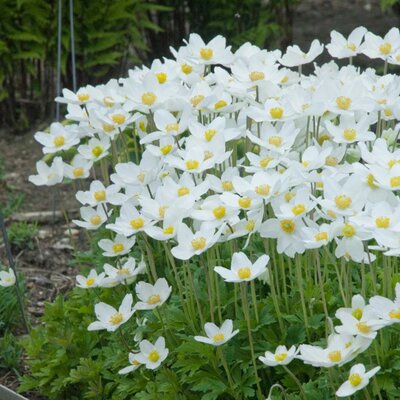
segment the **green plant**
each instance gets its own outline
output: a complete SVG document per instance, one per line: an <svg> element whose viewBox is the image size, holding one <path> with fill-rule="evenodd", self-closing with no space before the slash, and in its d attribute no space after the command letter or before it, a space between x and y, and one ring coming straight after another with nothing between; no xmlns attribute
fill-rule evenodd
<svg viewBox="0 0 400 400"><path fill-rule="evenodd" d="M9 240L12 246L14 246L19 249L27 248L32 250L35 246L35 242L34 240L36 236L38 231L38 227L36 222L32 223L24 222L13 222L8 228L8 232Z"/></svg>
<svg viewBox="0 0 400 400"><path fill-rule="evenodd" d="M17 337L14 336L11 332L7 330L0 339L0 369L10 370L17 371L20 365L20 362L23 351L22 347Z"/></svg>

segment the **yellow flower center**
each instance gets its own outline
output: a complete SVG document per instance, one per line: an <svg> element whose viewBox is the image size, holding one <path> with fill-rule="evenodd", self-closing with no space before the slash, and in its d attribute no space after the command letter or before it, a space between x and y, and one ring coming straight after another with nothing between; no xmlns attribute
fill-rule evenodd
<svg viewBox="0 0 400 400"><path fill-rule="evenodd" d="M280 222L280 226L282 230L286 233L290 234L294 233L295 229L295 224L294 222L290 220L285 219L281 221Z"/></svg>
<svg viewBox="0 0 400 400"><path fill-rule="evenodd" d="M86 281L86 286L91 286L95 283L95 279L91 278L88 278Z"/></svg>
<svg viewBox="0 0 400 400"><path fill-rule="evenodd" d="M187 187L183 187L179 188L177 192L179 197L181 197L190 193L190 189Z"/></svg>
<svg viewBox="0 0 400 400"><path fill-rule="evenodd" d="M147 92L143 94L141 98L143 104L147 106L151 106L154 104L157 99L157 97L154 93L150 92Z"/></svg>
<svg viewBox="0 0 400 400"><path fill-rule="evenodd" d="M329 141L331 138L329 134L327 133L322 133L319 137L318 140L318 142L321 146L325 141Z"/></svg>
<svg viewBox="0 0 400 400"><path fill-rule="evenodd" d="M361 376L359 374L355 373L354 373L350 375L348 379L350 383L353 387L359 386L361 384L362 380Z"/></svg>
<svg viewBox="0 0 400 400"><path fill-rule="evenodd" d="M160 84L164 84L167 80L168 77L166 73L164 72L158 72L160 73L156 73L156 75L157 79Z"/></svg>
<svg viewBox="0 0 400 400"><path fill-rule="evenodd" d="M144 172L140 172L137 176L137 179L141 182L143 183L145 179L146 176Z"/></svg>
<svg viewBox="0 0 400 400"><path fill-rule="evenodd" d="M191 98L191 103L193 107L196 107L204 98L204 96L202 95L197 95Z"/></svg>
<svg viewBox="0 0 400 400"><path fill-rule="evenodd" d="M286 353L281 353L274 355L275 360L278 362L282 362L287 358L288 354Z"/></svg>
<svg viewBox="0 0 400 400"><path fill-rule="evenodd" d="M126 117L122 114L113 114L111 118L114 123L118 125L119 125L123 124L126 120Z"/></svg>
<svg viewBox="0 0 400 400"><path fill-rule="evenodd" d="M91 153L92 151L93 156L97 158L98 157L103 153L103 151L102 147L98 146L94 146L96 147L93 147Z"/></svg>
<svg viewBox="0 0 400 400"><path fill-rule="evenodd" d="M204 151L204 161L205 161L212 158L214 155L214 153L208 150Z"/></svg>
<svg viewBox="0 0 400 400"><path fill-rule="evenodd" d="M242 267L244 268L240 268L237 272L239 278L242 279L247 279L251 277L251 269L248 267Z"/></svg>
<svg viewBox="0 0 400 400"><path fill-rule="evenodd" d="M336 157L332 156L327 156L325 160L325 164L328 166L332 166L333 167L337 165L338 163L338 159Z"/></svg>
<svg viewBox="0 0 400 400"><path fill-rule="evenodd" d="M220 333L215 334L213 337L213 341L216 342L220 342L224 340L225 338L224 334L220 332Z"/></svg>
<svg viewBox="0 0 400 400"><path fill-rule="evenodd" d="M305 212L306 208L305 208L304 204L300 203L295 205L292 207L292 213L297 216Z"/></svg>
<svg viewBox="0 0 400 400"><path fill-rule="evenodd" d="M336 103L338 107L339 108L343 110L347 110L351 106L352 100L348 97L344 96L340 96L336 99Z"/></svg>
<svg viewBox="0 0 400 400"><path fill-rule="evenodd" d="M342 358L341 353L341 352L337 350L338 351L331 351L328 355L328 357L331 362L336 362L334 363L340 362Z"/></svg>
<svg viewBox="0 0 400 400"><path fill-rule="evenodd" d="M363 310L361 308L357 308L353 310L352 315L352 316L358 320L360 320L362 318L363 314Z"/></svg>
<svg viewBox="0 0 400 400"><path fill-rule="evenodd" d="M238 201L240 207L245 208L249 208L251 206L251 202L252 202L251 198L245 197L244 198L240 198Z"/></svg>
<svg viewBox="0 0 400 400"><path fill-rule="evenodd" d="M128 268L120 268L119 270L118 268L117 275L129 275L129 271Z"/></svg>
<svg viewBox="0 0 400 400"><path fill-rule="evenodd" d="M119 253L123 251L125 247L124 246L122 243L115 243L114 245L113 243L112 249L114 253Z"/></svg>
<svg viewBox="0 0 400 400"><path fill-rule="evenodd" d="M161 151L163 155L165 155L169 154L172 149L173 146L170 144L160 147L160 151Z"/></svg>
<svg viewBox="0 0 400 400"><path fill-rule="evenodd" d="M179 124L177 123L170 123L165 126L165 130L168 132L174 131L178 132L179 130Z"/></svg>
<svg viewBox="0 0 400 400"><path fill-rule="evenodd" d="M344 209L348 208L351 204L352 203L352 199L348 196L343 194L344 195L339 195L335 197L335 201L336 205L339 209Z"/></svg>
<svg viewBox="0 0 400 400"><path fill-rule="evenodd" d="M396 309L398 310L391 310L389 313L389 317L393 319L400 319L400 308Z"/></svg>
<svg viewBox="0 0 400 400"><path fill-rule="evenodd" d="M93 225L99 225L102 221L101 217L99 215L95 215L90 218L90 223Z"/></svg>
<svg viewBox="0 0 400 400"><path fill-rule="evenodd" d="M245 227L248 232L252 232L254 230L255 226L255 220L250 220L246 223Z"/></svg>
<svg viewBox="0 0 400 400"><path fill-rule="evenodd" d="M147 302L148 304L153 305L159 303L161 299L160 296L161 295L155 294L153 295L152 295L148 298Z"/></svg>
<svg viewBox="0 0 400 400"><path fill-rule="evenodd" d="M356 324L357 329L362 333L367 334L371 331L371 329L367 324L366 322L360 322Z"/></svg>
<svg viewBox="0 0 400 400"><path fill-rule="evenodd" d="M265 196L269 194L270 192L270 186L268 184L264 184L255 187L255 191L258 195Z"/></svg>
<svg viewBox="0 0 400 400"><path fill-rule="evenodd" d="M279 107L274 107L269 110L270 116L274 119L281 119L283 116L284 112L283 108Z"/></svg>
<svg viewBox="0 0 400 400"><path fill-rule="evenodd" d="M210 142L213 138L217 132L215 129L209 129L204 132L204 137L206 140L206 141Z"/></svg>
<svg viewBox="0 0 400 400"><path fill-rule="evenodd" d="M105 201L106 197L106 192L103 190L99 191L95 191L94 193L94 197L97 202Z"/></svg>
<svg viewBox="0 0 400 400"><path fill-rule="evenodd" d="M221 100L217 101L214 105L214 109L217 110L221 108L226 107L228 103L224 100Z"/></svg>
<svg viewBox="0 0 400 400"><path fill-rule="evenodd" d="M390 185L391 187L395 187L400 186L400 176L395 176L390 179Z"/></svg>
<svg viewBox="0 0 400 400"><path fill-rule="evenodd" d="M265 74L262 72L258 71L254 71L249 74L249 77L252 82L260 80L263 80L265 78Z"/></svg>
<svg viewBox="0 0 400 400"><path fill-rule="evenodd" d="M207 61L211 59L213 56L213 50L210 48L201 48L200 51L200 57L205 60Z"/></svg>
<svg viewBox="0 0 400 400"><path fill-rule="evenodd" d="M111 316L109 320L110 324L115 325L120 324L123 320L123 315L119 312L118 312Z"/></svg>
<svg viewBox="0 0 400 400"><path fill-rule="evenodd" d="M383 111L386 117L391 117L393 114L392 110L389 108L385 108Z"/></svg>
<svg viewBox="0 0 400 400"><path fill-rule="evenodd" d="M343 131L343 135L344 139L348 140L349 141L354 140L356 138L357 134L355 129L346 129Z"/></svg>
<svg viewBox="0 0 400 400"><path fill-rule="evenodd" d="M293 198L294 198L296 194L294 193L296 192L287 192L284 194L284 198L286 202L288 202Z"/></svg>
<svg viewBox="0 0 400 400"><path fill-rule="evenodd" d="M259 161L259 165L263 168L266 168L273 159L272 157L266 157L264 158Z"/></svg>
<svg viewBox="0 0 400 400"><path fill-rule="evenodd" d="M59 147L63 146L65 144L65 140L64 136L58 135L60 136L56 136L53 141L54 146Z"/></svg>
<svg viewBox="0 0 400 400"><path fill-rule="evenodd" d="M143 131L147 130L146 129L146 126L145 121L141 120L143 121L140 121L138 125L140 130Z"/></svg>
<svg viewBox="0 0 400 400"><path fill-rule="evenodd" d="M193 67L185 63L181 65L181 70L184 74L188 75L189 74L193 71Z"/></svg>
<svg viewBox="0 0 400 400"><path fill-rule="evenodd" d="M213 209L213 213L215 217L215 218L220 219L224 218L226 214L226 208L224 206L220 206Z"/></svg>
<svg viewBox="0 0 400 400"><path fill-rule="evenodd" d="M356 51L356 45L353 43L347 43L346 48L347 48L354 52Z"/></svg>
<svg viewBox="0 0 400 400"><path fill-rule="evenodd" d="M144 219L140 217L135 219L134 219L130 221L130 224L133 229L137 230L143 227L144 225Z"/></svg>
<svg viewBox="0 0 400 400"><path fill-rule="evenodd" d="M371 174L370 173L367 177L367 183L370 188L375 189L378 187L374 182L374 178L375 179L373 175Z"/></svg>
<svg viewBox="0 0 400 400"><path fill-rule="evenodd" d="M141 363L136 360L133 360L131 364L135 366L141 365L139 364Z"/></svg>
<svg viewBox="0 0 400 400"><path fill-rule="evenodd" d="M156 362L159 360L160 356L158 352L159 351L154 350L149 353L148 358L150 361L155 363Z"/></svg>
<svg viewBox="0 0 400 400"><path fill-rule="evenodd" d="M381 228L388 228L390 224L390 218L388 217L379 217L375 219L375 223L376 227Z"/></svg>
<svg viewBox="0 0 400 400"><path fill-rule="evenodd" d="M382 55L387 55L391 52L392 48L392 46L389 42L385 42L379 46L379 50Z"/></svg>
<svg viewBox="0 0 400 400"><path fill-rule="evenodd" d="M83 176L84 172L84 168L82 167L77 167L73 169L73 175L77 178Z"/></svg>
<svg viewBox="0 0 400 400"><path fill-rule="evenodd" d="M344 224L344 226L342 228L342 232L343 236L348 237L353 237L356 231L354 227L354 226L350 225L352 224L346 223L348 224Z"/></svg>
<svg viewBox="0 0 400 400"><path fill-rule="evenodd" d="M206 244L206 239L204 237L200 237L192 240L191 243L192 247L196 250L200 250L205 248Z"/></svg>
<svg viewBox="0 0 400 400"><path fill-rule="evenodd" d="M167 206L162 206L160 207L159 208L159 216L160 218L164 218L165 217L165 213L167 208Z"/></svg>
<svg viewBox="0 0 400 400"><path fill-rule="evenodd" d="M283 139L281 136L270 136L268 139L268 143L276 147L280 147L282 145Z"/></svg>
<svg viewBox="0 0 400 400"><path fill-rule="evenodd" d="M186 161L185 165L188 170L193 170L198 168L199 166L199 162L196 160L189 160L187 161Z"/></svg>
<svg viewBox="0 0 400 400"><path fill-rule="evenodd" d="M318 232L314 237L315 241L327 241L328 239L328 233L324 231L322 232Z"/></svg>
<svg viewBox="0 0 400 400"><path fill-rule="evenodd" d="M86 93L82 93L77 95L78 101L82 102L86 102L90 99L90 95Z"/></svg>
<svg viewBox="0 0 400 400"><path fill-rule="evenodd" d="M166 235L170 235L174 233L174 228L173 226L169 226L167 227L163 230L163 234Z"/></svg>
<svg viewBox="0 0 400 400"><path fill-rule="evenodd" d="M336 219L337 215L336 214L333 210L328 210L327 213L327 215L333 219Z"/></svg>
<svg viewBox="0 0 400 400"><path fill-rule="evenodd" d="M109 133L113 131L114 130L114 126L110 124L104 123L103 122L102 127L103 131L107 133Z"/></svg>
<svg viewBox="0 0 400 400"><path fill-rule="evenodd" d="M230 181L223 181L222 183L222 187L224 191L232 191L233 189L233 183Z"/></svg>

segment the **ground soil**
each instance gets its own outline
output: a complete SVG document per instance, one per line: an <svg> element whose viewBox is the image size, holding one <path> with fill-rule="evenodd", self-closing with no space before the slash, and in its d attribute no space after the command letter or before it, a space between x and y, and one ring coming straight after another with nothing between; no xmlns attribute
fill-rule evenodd
<svg viewBox="0 0 400 400"><path fill-rule="evenodd" d="M26 279L29 318L34 324L39 323L39 318L43 312L45 302L53 300L57 294L67 292L74 284L74 278L78 271L69 264L72 256L67 224L62 219L39 226L39 233L34 240L35 244L33 249L21 248L13 248L18 269L25 275ZM5 132L0 132L0 158L3 162L4 176L0 176L0 206L5 207L12 194L24 194L25 200L18 212L64 210L77 210L78 206L71 186L58 185L57 189L44 187L36 187L28 182L28 176L34 173L36 161L42 157L41 148L33 139L33 132L44 128L49 124L43 123L23 135L17 136ZM379 0L301 0L294 14L293 40L305 49L315 37L324 43L329 42L329 33L333 28L347 35L357 26L362 25L379 35L386 33L392 26L399 26L399 17L392 13L383 14L380 8ZM0 370L0 383L14 389L19 385L15 374ZM0 263L7 265L4 249L0 242ZM40 400L45 399L34 393L26 394L30 400ZM328 56L321 56L319 60L327 60ZM22 367L21 373L25 373L26 367ZM13 221L9 218L8 225ZM79 244L79 238L74 242Z"/></svg>

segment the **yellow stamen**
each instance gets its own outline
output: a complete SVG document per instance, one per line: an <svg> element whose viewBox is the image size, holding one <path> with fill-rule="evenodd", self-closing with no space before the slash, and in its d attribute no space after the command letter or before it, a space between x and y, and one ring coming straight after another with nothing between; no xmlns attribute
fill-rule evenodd
<svg viewBox="0 0 400 400"><path fill-rule="evenodd" d="M198 168L199 166L199 162L196 160L189 160L187 161L186 161L185 165L188 170L193 170Z"/></svg>
<svg viewBox="0 0 400 400"><path fill-rule="evenodd" d="M275 360L278 362L282 362L287 358L288 354L286 353L282 353L274 355Z"/></svg>
<svg viewBox="0 0 400 400"><path fill-rule="evenodd" d="M215 129L209 129L204 132L204 137L206 140L206 141L210 142L213 138L217 132Z"/></svg>
<svg viewBox="0 0 400 400"><path fill-rule="evenodd" d="M293 221L286 219L282 219L284 220L280 221L280 226L282 230L286 233L290 234L294 233L295 229L295 224Z"/></svg>
<svg viewBox="0 0 400 400"><path fill-rule="evenodd" d="M153 305L159 303L161 299L160 296L161 295L155 294L153 295L152 295L148 298L147 302L148 304Z"/></svg>
<svg viewBox="0 0 400 400"><path fill-rule="evenodd" d="M251 202L252 202L251 198L245 197L244 198L240 198L238 201L240 207L245 208L249 208L251 206Z"/></svg>
<svg viewBox="0 0 400 400"><path fill-rule="evenodd" d="M214 105L214 109L217 110L221 108L225 107L229 104L224 100L221 100L217 101Z"/></svg>
<svg viewBox="0 0 400 400"><path fill-rule="evenodd" d="M160 72L155 74L159 83L162 84L164 84L167 80L168 77L166 73L164 72Z"/></svg>
<svg viewBox="0 0 400 400"><path fill-rule="evenodd" d="M255 187L255 192L259 195L263 196L267 196L270 192L270 186L268 184L264 184Z"/></svg>
<svg viewBox="0 0 400 400"><path fill-rule="evenodd" d="M306 208L305 208L304 204L300 203L295 205L292 207L292 213L297 216L305 212Z"/></svg>
<svg viewBox="0 0 400 400"><path fill-rule="evenodd" d="M342 232L343 236L348 237L353 237L356 231L354 227L351 224L347 223L348 224L344 224L344 226L342 228Z"/></svg>
<svg viewBox="0 0 400 400"><path fill-rule="evenodd" d="M371 174L370 173L367 177L367 183L370 188L375 189L378 187L374 182L375 179L373 175Z"/></svg>
<svg viewBox="0 0 400 400"><path fill-rule="evenodd" d="M204 98L204 96L202 95L197 95L191 98L191 103L193 107L196 107Z"/></svg>
<svg viewBox="0 0 400 400"><path fill-rule="evenodd" d="M144 219L140 217L135 219L134 219L130 221L130 224L132 228L136 230L141 229L144 225Z"/></svg>
<svg viewBox="0 0 400 400"><path fill-rule="evenodd" d="M181 65L181 70L184 74L188 75L189 74L193 71L193 67L185 63Z"/></svg>
<svg viewBox="0 0 400 400"><path fill-rule="evenodd" d="M119 253L123 251L125 247L124 246L122 243L115 243L114 245L113 243L112 249L114 253Z"/></svg>
<svg viewBox="0 0 400 400"><path fill-rule="evenodd" d="M102 221L101 217L99 215L95 215L90 218L90 223L93 225L99 225Z"/></svg>
<svg viewBox="0 0 400 400"><path fill-rule="evenodd" d="M83 176L84 174L84 168L82 167L77 167L73 169L73 173L74 177L78 178Z"/></svg>
<svg viewBox="0 0 400 400"><path fill-rule="evenodd" d="M389 313L389 317L393 319L400 319L400 308L396 309L398 310L391 310Z"/></svg>
<svg viewBox="0 0 400 400"><path fill-rule="evenodd" d="M274 119L281 119L283 116L284 112L283 108L279 107L274 107L269 110L270 116Z"/></svg>
<svg viewBox="0 0 400 400"><path fill-rule="evenodd" d="M201 250L205 248L206 244L206 239L204 237L200 237L192 240L191 243L192 247L196 250Z"/></svg>
<svg viewBox="0 0 400 400"><path fill-rule="evenodd" d="M82 102L86 102L90 99L90 95L86 93L82 93L77 95L78 101Z"/></svg>
<svg viewBox="0 0 400 400"><path fill-rule="evenodd" d="M335 166L338 164L338 159L336 157L332 156L327 156L325 160L325 164L328 166L334 167Z"/></svg>
<svg viewBox="0 0 400 400"><path fill-rule="evenodd" d="M332 362L338 363L339 362L342 360L341 352L337 350L338 351L331 351L328 355L329 360Z"/></svg>
<svg viewBox="0 0 400 400"><path fill-rule="evenodd" d="M118 312L111 316L109 320L110 324L115 325L120 324L123 320L123 315L119 312Z"/></svg>
<svg viewBox="0 0 400 400"><path fill-rule="evenodd" d="M379 217L375 219L375 225L379 228L388 228L390 224L390 218L388 217Z"/></svg>
<svg viewBox="0 0 400 400"><path fill-rule="evenodd" d="M350 383L353 387L359 386L361 384L362 380L361 376L359 374L355 373L354 373L350 375L348 379Z"/></svg>
<svg viewBox="0 0 400 400"><path fill-rule="evenodd" d="M126 117L122 114L115 114L111 116L112 121L116 124L119 125L123 124L126 120Z"/></svg>
<svg viewBox="0 0 400 400"><path fill-rule="evenodd" d="M200 57L205 60L207 61L211 59L213 56L213 50L210 48L201 48L200 51Z"/></svg>
<svg viewBox="0 0 400 400"><path fill-rule="evenodd" d="M166 235L172 235L174 232L174 228L173 226L169 226L167 227L163 230L163 234Z"/></svg>
<svg viewBox="0 0 400 400"><path fill-rule="evenodd" d="M158 361L160 357L159 353L155 350L154 350L149 353L148 358L151 362L155 362L154 363Z"/></svg>
<svg viewBox="0 0 400 400"><path fill-rule="evenodd" d="M93 156L97 158L98 157L103 153L103 151L102 147L98 146L93 147L91 153L92 151Z"/></svg>
<svg viewBox="0 0 400 400"><path fill-rule="evenodd" d="M170 123L165 126L165 130L168 132L174 131L178 132L179 130L179 124L177 123Z"/></svg>
<svg viewBox="0 0 400 400"><path fill-rule="evenodd" d="M249 74L249 77L252 82L260 80L263 80L265 78L265 74L263 72L255 71L254 71Z"/></svg>
<svg viewBox="0 0 400 400"><path fill-rule="evenodd" d="M143 94L141 98L143 104L147 106L151 106L154 104L157 99L157 97L154 93L150 92L147 92Z"/></svg>
<svg viewBox="0 0 400 400"><path fill-rule="evenodd" d="M318 232L314 237L315 241L327 241L328 239L328 233L324 231L322 232Z"/></svg>
<svg viewBox="0 0 400 400"><path fill-rule="evenodd" d="M179 188L177 192L179 197L181 197L190 193L190 189L187 187L183 187Z"/></svg>
<svg viewBox="0 0 400 400"><path fill-rule="evenodd" d="M224 191L229 191L229 192L233 190L233 183L230 181L223 181L222 183L222 187Z"/></svg>
<svg viewBox="0 0 400 400"><path fill-rule="evenodd" d="M363 314L363 310L361 308L357 308L353 310L352 315L352 316L358 320L360 320L362 318Z"/></svg>
<svg viewBox="0 0 400 400"><path fill-rule="evenodd" d="M281 146L283 142L283 138L280 136L270 136L268 139L268 143L276 147L280 147Z"/></svg>
<svg viewBox="0 0 400 400"><path fill-rule="evenodd" d="M109 133L113 131L114 130L114 126L110 124L104 123L103 122L102 127L103 131L107 133Z"/></svg>
<svg viewBox="0 0 400 400"><path fill-rule="evenodd" d="M170 144L160 147L160 151L161 151L163 155L165 155L169 154L173 147L171 144Z"/></svg>
<svg viewBox="0 0 400 400"><path fill-rule="evenodd" d="M242 267L244 268L240 268L237 272L239 278L242 279L247 279L251 277L251 269L248 267Z"/></svg>
<svg viewBox="0 0 400 400"><path fill-rule="evenodd" d="M56 136L53 141L54 146L58 147L62 147L65 143L65 139L64 136L58 135L60 136Z"/></svg>
<svg viewBox="0 0 400 400"><path fill-rule="evenodd" d="M226 214L226 208L224 206L220 206L213 209L213 213L215 217L215 218L220 219L224 218Z"/></svg>
<svg viewBox="0 0 400 400"><path fill-rule="evenodd" d="M86 281L86 286L91 286L95 283L95 279L91 278L88 278Z"/></svg>
<svg viewBox="0 0 400 400"><path fill-rule="evenodd" d="M274 159L271 157L266 157L264 158L259 161L259 165L263 168L266 168L270 162L271 161Z"/></svg>
<svg viewBox="0 0 400 400"><path fill-rule="evenodd" d="M213 341L216 342L220 342L224 340L225 338L224 334L220 332L220 333L215 334L213 337Z"/></svg>
<svg viewBox="0 0 400 400"><path fill-rule="evenodd" d="M395 187L400 186L400 176L395 176L390 179L390 185L391 187Z"/></svg>
<svg viewBox="0 0 400 400"><path fill-rule="evenodd" d="M254 230L255 226L255 220L249 220L246 224L246 226L245 227L248 232L252 232Z"/></svg>
<svg viewBox="0 0 400 400"><path fill-rule="evenodd" d="M391 52L392 48L392 46L389 42L385 42L379 46L379 50L382 55L387 55Z"/></svg>
<svg viewBox="0 0 400 400"><path fill-rule="evenodd" d="M357 329L362 333L367 334L371 331L371 329L367 324L366 322L360 322L356 324Z"/></svg>
<svg viewBox="0 0 400 400"><path fill-rule="evenodd" d="M99 190L101 191L95 191L94 193L94 197L97 202L105 201L106 197L106 192L103 190Z"/></svg>
<svg viewBox="0 0 400 400"><path fill-rule="evenodd" d="M348 97L344 96L340 96L336 99L336 103L338 107L339 108L343 110L347 110L351 106L352 100Z"/></svg>
<svg viewBox="0 0 400 400"><path fill-rule="evenodd" d="M355 139L357 135L356 130L354 129L345 129L343 133L343 136L345 140L351 141Z"/></svg>
<svg viewBox="0 0 400 400"><path fill-rule="evenodd" d="M335 197L335 203L338 208L343 210L348 208L351 204L352 203L352 199L348 196L343 194L344 195L339 195Z"/></svg>

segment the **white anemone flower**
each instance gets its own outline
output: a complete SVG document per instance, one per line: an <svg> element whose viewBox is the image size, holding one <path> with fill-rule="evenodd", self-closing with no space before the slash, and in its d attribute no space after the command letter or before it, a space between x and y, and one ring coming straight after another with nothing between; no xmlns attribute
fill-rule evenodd
<svg viewBox="0 0 400 400"><path fill-rule="evenodd" d="M306 53L301 50L297 45L292 46L288 46L286 52L279 61L281 64L287 67L294 67L299 66L310 63L316 59L324 50L324 46L316 38L311 44L310 49Z"/></svg>
<svg viewBox="0 0 400 400"><path fill-rule="evenodd" d="M73 180L80 179L84 179L88 178L90 174L90 170L93 166L93 162L86 159L79 154L75 155L70 164L64 163L64 176Z"/></svg>
<svg viewBox="0 0 400 400"><path fill-rule="evenodd" d="M144 365L148 369L154 370L158 368L165 359L167 358L169 351L165 346L165 339L161 335L154 344L146 340L142 340L139 345L140 352L137 356L137 361Z"/></svg>
<svg viewBox="0 0 400 400"><path fill-rule="evenodd" d="M101 254L106 257L115 257L124 255L129 253L131 249L134 245L136 241L135 236L129 239L122 235L117 235L113 240L109 239L102 239L98 242L98 246L105 251Z"/></svg>
<svg viewBox="0 0 400 400"><path fill-rule="evenodd" d="M76 197L79 202L84 205L88 204L93 207L102 204L109 203L113 205L121 205L126 201L127 197L123 193L119 193L120 189L121 189L119 185L113 184L106 188L100 180L96 180L91 182L90 187L88 191L79 191L76 193Z"/></svg>
<svg viewBox="0 0 400 400"><path fill-rule="evenodd" d="M366 33L363 45L361 47L361 52L371 59L377 58L386 60L395 53L400 47L400 33L398 28L392 27L386 34L383 38L370 32Z"/></svg>
<svg viewBox="0 0 400 400"><path fill-rule="evenodd" d="M130 352L128 356L129 364L127 367L125 367L118 371L119 376L120 375L124 375L136 370L137 369L142 365L139 360L140 357L139 356L140 353L134 353Z"/></svg>
<svg viewBox="0 0 400 400"><path fill-rule="evenodd" d="M367 30L365 27L360 26L354 29L350 34L347 39L343 35L336 31L331 31L330 35L331 41L326 47L329 53L332 57L340 59L344 58L348 58L356 56L360 51L360 46Z"/></svg>
<svg viewBox="0 0 400 400"><path fill-rule="evenodd" d="M34 138L38 142L43 146L42 150L44 154L53 153L64 150L67 150L76 145L80 142L77 131L76 125L63 125L57 122L50 125L50 133L43 132L39 132L35 133Z"/></svg>
<svg viewBox="0 0 400 400"><path fill-rule="evenodd" d="M113 307L105 303L101 302L95 305L95 313L98 321L92 322L88 327L88 331L101 330L106 329L107 331L112 332L119 328L123 324L129 320L135 311L132 307L133 298L131 294L126 294L118 310L118 311Z"/></svg>
<svg viewBox="0 0 400 400"><path fill-rule="evenodd" d="M109 138L103 135L100 139L94 138L90 139L87 144L81 144L77 149L79 154L80 154L86 159L95 162L105 157L109 154L109 150L111 145Z"/></svg>
<svg viewBox="0 0 400 400"><path fill-rule="evenodd" d="M30 182L37 186L53 186L62 182L64 173L63 174L64 165L63 161L61 157L55 157L51 165L47 165L47 163L43 161L39 161L36 163L37 175L30 175L28 179Z"/></svg>
<svg viewBox="0 0 400 400"><path fill-rule="evenodd" d="M101 284L105 276L105 273L103 272L99 274L97 272L95 269L91 269L89 273L87 277L86 277L82 275L78 275L76 276L77 286L85 289L102 286L101 285Z"/></svg>
<svg viewBox="0 0 400 400"><path fill-rule="evenodd" d="M72 220L73 223L78 226L88 230L96 230L101 226L107 221L107 217L111 215L112 209L106 213L105 209L104 209L102 204L99 204L96 208L88 207L80 207L80 213L82 220Z"/></svg>
<svg viewBox="0 0 400 400"><path fill-rule="evenodd" d="M238 329L233 331L233 321L229 319L224 321L222 325L219 327L215 324L209 322L205 324L204 329L207 336L195 336L194 339L199 342L210 344L214 346L219 346L227 342L239 332Z"/></svg>
<svg viewBox="0 0 400 400"><path fill-rule="evenodd" d="M136 263L136 261L133 257L129 257L124 263L117 268L109 264L105 264L103 267L104 271L107 275L102 281L100 285L102 287L113 287L121 283L126 283L130 284L135 280L137 276L145 271L145 264L142 262Z"/></svg>
<svg viewBox="0 0 400 400"><path fill-rule="evenodd" d="M336 396L341 397L347 397L352 395L358 391L363 389L368 385L371 378L379 371L381 367L379 366L376 367L367 372L364 365L360 363L353 366L350 370L349 376L347 380L342 384L336 392Z"/></svg>
<svg viewBox="0 0 400 400"><path fill-rule="evenodd" d="M369 141L374 140L376 137L374 133L368 129L375 122L375 118L371 119L371 116L364 116L359 120L357 122L353 116L345 115L340 116L340 121L339 125L334 125L332 122L328 121L325 122L326 127L334 142L341 144L342 143L353 143Z"/></svg>
<svg viewBox="0 0 400 400"><path fill-rule="evenodd" d="M285 345L280 345L276 348L274 353L267 350L263 356L258 357L261 362L267 366L274 367L280 365L288 365L296 356L299 350L295 346L291 346L288 350Z"/></svg>
<svg viewBox="0 0 400 400"><path fill-rule="evenodd" d="M164 304L169 297L171 293L172 289L165 278L159 278L154 285L142 281L136 284L135 288L136 294L140 301L135 304L134 308L137 310L150 310L155 308Z"/></svg>
<svg viewBox="0 0 400 400"><path fill-rule="evenodd" d="M16 281L16 278L14 272L10 267L8 271L2 270L4 271L0 271L0 286L5 287L9 287L15 285Z"/></svg>
<svg viewBox="0 0 400 400"><path fill-rule="evenodd" d="M270 259L268 255L263 255L258 258L253 264L249 259L245 253L241 252L237 252L233 254L230 269L219 266L214 267L214 271L218 273L226 282L246 282L251 281L257 278L267 270L267 265Z"/></svg>
<svg viewBox="0 0 400 400"><path fill-rule="evenodd" d="M381 318L387 325L391 325L395 323L400 323L400 283L397 283L395 288L396 294L395 300L393 301L389 299L382 296L373 296L369 302L371 306L379 318Z"/></svg>

